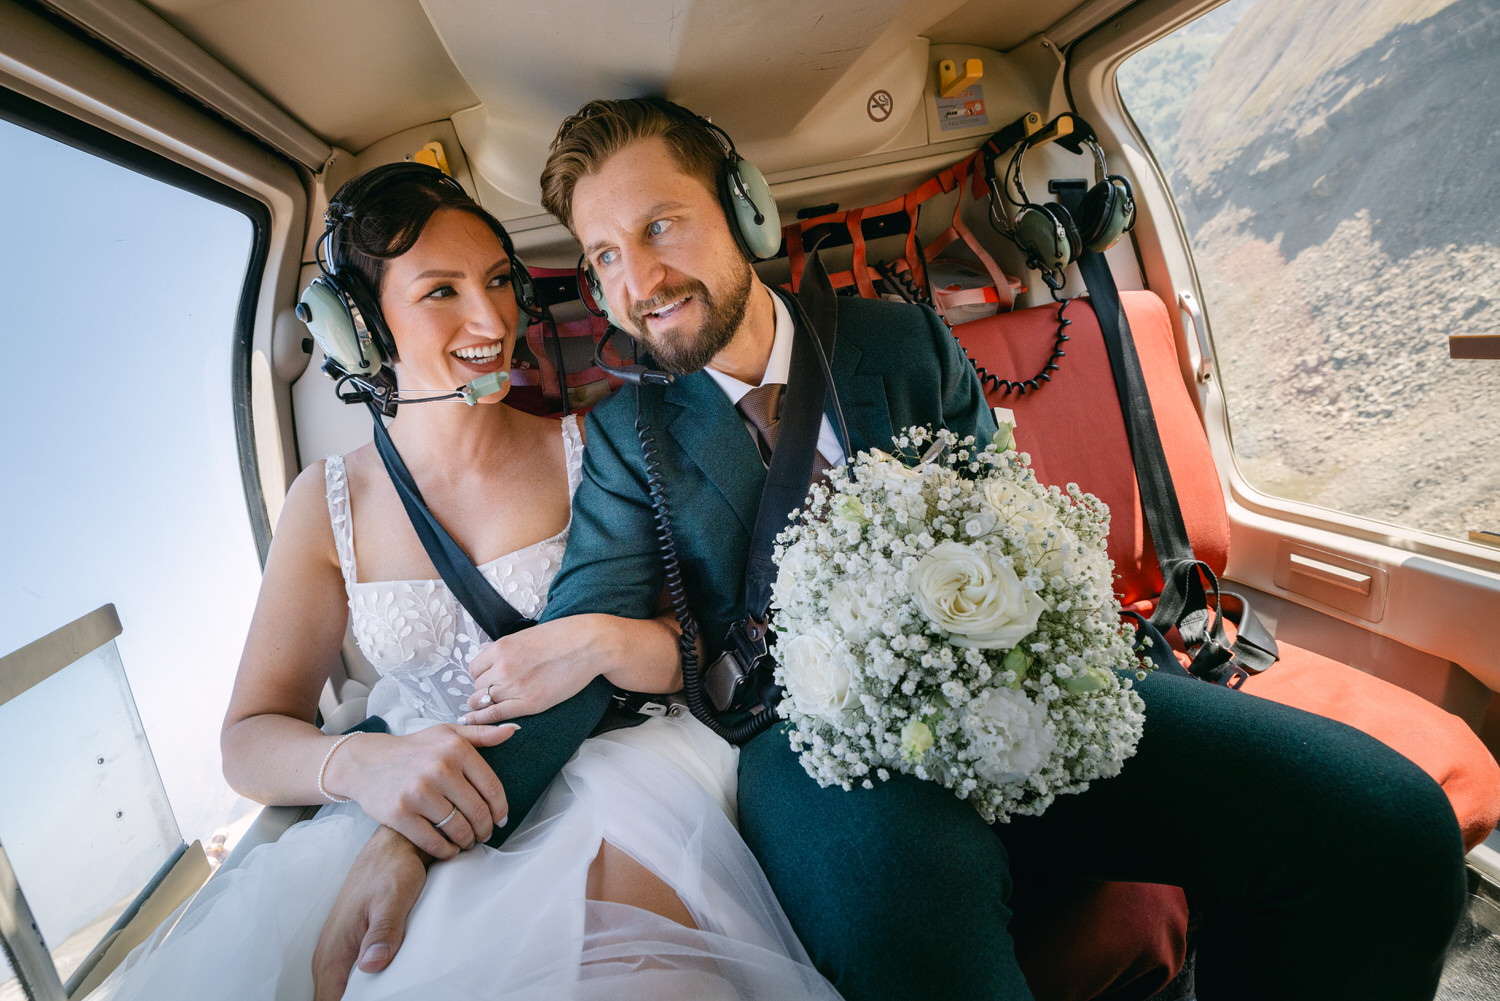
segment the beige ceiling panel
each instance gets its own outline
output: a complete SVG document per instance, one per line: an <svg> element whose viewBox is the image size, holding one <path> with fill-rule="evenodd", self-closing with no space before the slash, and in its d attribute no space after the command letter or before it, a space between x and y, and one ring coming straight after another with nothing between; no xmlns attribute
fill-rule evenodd
<svg viewBox="0 0 1500 1001"><path fill-rule="evenodd" d="M927 72L924 28L963 0L871 0L856 7L791 0L654 0L606 6L588 2L512 3L501 8L484 0L424 0L433 25L481 104L454 116L455 125L477 171L493 186L519 200L536 203L536 181L557 123L588 99L658 93L679 96L729 130L744 154L768 172L832 162L925 141L918 113ZM883 92L886 103L878 117L870 113L872 99Z"/></svg>
<svg viewBox="0 0 1500 1001"><path fill-rule="evenodd" d="M356 151L405 128L451 116L454 111L475 104L476 97L449 60L418 0L149 0L147 5L333 145Z"/></svg>

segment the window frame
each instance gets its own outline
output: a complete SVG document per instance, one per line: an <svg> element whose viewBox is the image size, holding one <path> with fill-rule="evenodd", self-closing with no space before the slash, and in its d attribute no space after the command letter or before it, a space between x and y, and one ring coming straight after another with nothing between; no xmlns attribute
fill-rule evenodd
<svg viewBox="0 0 1500 1001"><path fill-rule="evenodd" d="M1371 671L1442 704L1450 696L1479 705L1500 687L1500 661L1476 629L1463 628L1464 613L1500 602L1500 551L1479 544L1270 495L1257 489L1242 475L1230 442L1228 413L1217 370L1206 382L1195 379L1199 346L1177 300L1179 291L1191 291L1201 305L1204 301L1188 237L1169 187L1117 89L1116 71L1129 56L1217 6L1221 0L1184 5L1173 0L1145 0L1104 23L1069 49L1062 75L1066 100L1094 127L1110 160L1123 163L1133 182L1138 212L1133 248L1146 284L1167 299L1184 383L1199 406L1220 481L1233 539L1225 578L1252 595L1292 641L1338 658L1342 649L1362 649ZM1390 594L1374 619L1330 605L1276 583L1279 568L1292 546L1327 552L1389 574ZM1212 346L1212 318L1204 309L1204 322ZM1426 654L1423 668L1411 654Z"/></svg>
<svg viewBox="0 0 1500 1001"><path fill-rule="evenodd" d="M1199 303L1211 347L1213 319L1205 306L1190 240L1164 177L1117 89L1115 72L1129 57L1225 2L1213 0L1186 6L1167 0L1147 0L1085 36L1069 52L1064 76L1068 98L1084 118L1094 125L1108 154L1126 160L1134 182L1139 218L1133 234L1148 287L1192 292ZM1196 334L1185 322L1182 310L1175 301L1168 303L1186 384L1199 403L1233 520L1235 509L1368 542L1492 572L1500 570L1500 554L1493 549L1406 525L1399 525L1283 498L1261 491L1243 477L1231 446L1228 413L1216 367L1212 377L1200 383L1191 375L1200 360Z"/></svg>
<svg viewBox="0 0 1500 1001"><path fill-rule="evenodd" d="M17 125L239 211L250 221L254 234L233 332L230 395L239 464L252 536L262 567L268 552L275 516L299 467L288 386L305 371L308 357L300 345L306 329L292 316L305 248L310 198L309 168L249 133L209 105L167 81L173 66L160 72L44 8L0 6L0 113ZM159 58L208 57L179 35ZM235 83L227 68L218 83Z"/></svg>

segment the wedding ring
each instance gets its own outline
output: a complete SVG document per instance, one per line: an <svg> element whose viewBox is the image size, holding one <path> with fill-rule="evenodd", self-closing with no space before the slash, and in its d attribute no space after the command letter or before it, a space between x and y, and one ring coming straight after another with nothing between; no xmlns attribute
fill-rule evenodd
<svg viewBox="0 0 1500 1001"><path fill-rule="evenodd" d="M440 829L454 818L459 813L456 805L444 819L434 824L435 828Z"/></svg>

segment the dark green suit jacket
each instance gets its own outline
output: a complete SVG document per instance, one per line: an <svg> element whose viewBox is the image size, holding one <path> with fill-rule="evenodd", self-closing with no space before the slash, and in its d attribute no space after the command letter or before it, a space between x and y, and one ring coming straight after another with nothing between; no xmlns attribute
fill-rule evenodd
<svg viewBox="0 0 1500 1001"><path fill-rule="evenodd" d="M709 375L700 371L664 387L642 387L639 400L654 432L685 588L711 660L717 656L729 625L744 615L744 575L749 541L767 471L737 411ZM943 426L987 444L996 427L973 369L949 331L931 310L883 301L839 298L837 339L830 365L854 452L891 446L894 433L911 425ZM582 482L574 496L572 524L564 563L551 588L546 620L591 611L644 619L657 613L664 580L644 459L636 429L637 389L628 386L590 413ZM516 736L485 754L506 786L513 820L520 818L602 714L612 689L600 678L577 697L523 724Z"/></svg>

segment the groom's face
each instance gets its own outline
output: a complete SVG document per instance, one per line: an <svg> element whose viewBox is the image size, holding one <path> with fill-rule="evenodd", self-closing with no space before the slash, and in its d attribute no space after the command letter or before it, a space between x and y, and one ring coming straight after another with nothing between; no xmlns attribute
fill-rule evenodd
<svg viewBox="0 0 1500 1001"><path fill-rule="evenodd" d="M744 322L753 271L734 240L717 197L702 180L684 172L663 140L652 138L625 147L576 183L572 203L572 225L615 317L626 323L628 332L648 348L658 364L669 371L688 373L703 368L732 341Z"/></svg>

